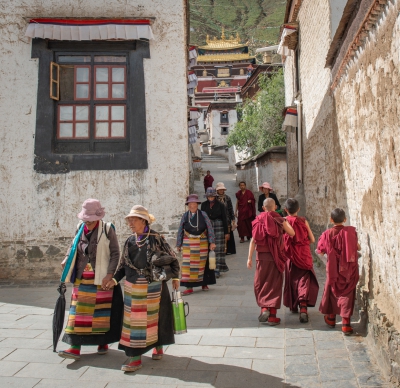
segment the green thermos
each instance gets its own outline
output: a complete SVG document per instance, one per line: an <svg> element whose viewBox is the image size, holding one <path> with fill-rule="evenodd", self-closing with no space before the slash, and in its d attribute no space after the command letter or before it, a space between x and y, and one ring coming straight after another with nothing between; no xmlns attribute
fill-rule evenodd
<svg viewBox="0 0 400 388"><path fill-rule="evenodd" d="M187 333L186 317L189 313L189 304L183 301L180 291L174 290L172 294L172 305L174 324L174 334L182 334ZM187 306L187 314L185 314L185 306Z"/></svg>

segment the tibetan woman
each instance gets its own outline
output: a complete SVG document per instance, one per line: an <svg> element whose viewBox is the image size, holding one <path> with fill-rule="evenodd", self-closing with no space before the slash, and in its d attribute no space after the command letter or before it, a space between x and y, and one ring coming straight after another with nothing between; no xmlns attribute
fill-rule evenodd
<svg viewBox="0 0 400 388"><path fill-rule="evenodd" d="M208 291L208 285L216 283L214 271L209 269L208 262L208 256L209 250L216 250L215 239L213 228L210 220L206 213L198 209L201 202L196 194L192 194L187 197L186 203L188 210L182 217L177 236L177 249L183 252L183 256L181 285L187 287L183 294L186 295L193 293L193 288L201 286L203 291Z"/></svg>
<svg viewBox="0 0 400 388"><path fill-rule="evenodd" d="M81 345L98 345L97 353L102 355L108 352L108 344L119 341L122 323L123 302L121 288L117 287L110 289L105 285L112 278L119 261L119 245L113 224L101 221L105 214L104 209L97 199L87 199L82 206L82 211L77 215L81 221L78 225L76 235L70 247L64 260L61 264L63 268L62 282L73 282L72 296L68 320L63 341L70 345L70 348L59 352L60 357L80 360Z"/></svg>
<svg viewBox="0 0 400 388"><path fill-rule="evenodd" d="M125 218L132 232L131 236L126 240L117 269L112 279L107 283L107 287L111 288L116 285L125 277L124 286L124 312L122 332L118 348L124 350L129 359L127 364L121 366L121 370L125 372L134 372L142 367L141 355L152 349L152 360L160 360L163 355L163 346L174 343L173 319L171 301L166 281L172 278L172 287L177 290L179 286L179 275L180 267L174 251L160 234L150 228L150 224L156 220L143 206L135 205Z"/></svg>

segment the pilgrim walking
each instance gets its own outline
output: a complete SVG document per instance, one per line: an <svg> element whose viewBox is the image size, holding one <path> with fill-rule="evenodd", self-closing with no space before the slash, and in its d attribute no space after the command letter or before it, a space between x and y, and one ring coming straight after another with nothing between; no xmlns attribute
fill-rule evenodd
<svg viewBox="0 0 400 388"><path fill-rule="evenodd" d="M192 194L187 197L185 204L189 207L182 217L178 231L176 244L178 251L183 251L183 257L181 285L187 288L182 295L188 295L193 293L193 288L201 286L203 291L208 291L208 285L216 284L215 274L214 270L209 269L208 255L210 250L216 250L215 237L213 227L209 218L205 212L198 209L198 206L201 202L196 194Z"/></svg>
<svg viewBox="0 0 400 388"><path fill-rule="evenodd" d="M130 361L120 368L125 372L134 372L142 367L141 355L152 349L152 360L160 360L163 356L163 346L173 344L174 340L173 321L171 301L166 281L171 277L173 290L179 288L179 273L180 269L178 261L173 250L161 235L149 227L156 219L142 206L136 204L125 218L132 232L131 236L127 239L116 271L113 278L106 284L110 288L117 285L125 276L124 289L124 314L122 331L118 348L124 350Z"/></svg>
<svg viewBox="0 0 400 388"><path fill-rule="evenodd" d="M353 330L351 326L350 321L354 308L356 287L359 279L358 258L358 251L362 249L359 244L356 229L353 227L344 225L347 219L343 209L337 208L331 212L331 222L335 225L330 229L326 230L320 237L318 242L316 254L327 254L326 277L326 282L319 310L324 314L324 319L327 325L331 327L335 327L336 321L336 315L342 316L342 332L346 335L352 334Z"/></svg>
<svg viewBox="0 0 400 388"><path fill-rule="evenodd" d="M259 190L263 192L262 193L259 197L258 202L258 210L260 213L264 211L263 209L263 205L264 201L266 198L273 198L277 206L277 210L281 210L281 206L277 197L273 192L273 188L271 186L268 182L264 182L260 187L259 185Z"/></svg>
<svg viewBox="0 0 400 388"><path fill-rule="evenodd" d="M252 267L252 257L255 249L257 251L256 260L256 267L254 281L254 291L257 303L261 310L258 320L272 326L280 324L280 318L276 317L277 311L281 306L283 279L283 274L285 266L286 258L284 251L283 233L287 233L290 236L294 236L295 232L288 222L275 211L276 207L275 201L271 198L267 198L264 202L264 212L258 215L253 224L253 237L250 242L247 266L250 270Z"/></svg>
<svg viewBox="0 0 400 388"><path fill-rule="evenodd" d="M119 341L122 323L123 300L120 286L111 289L106 285L112 277L118 264L119 256L119 245L113 224L102 222L105 212L98 199L87 199L82 206L82 211L76 216L82 221L77 225L76 237L70 247L65 258L61 264L64 269L62 277L63 281L73 283L72 295L68 321L62 341L70 345L70 348L59 352L60 357L80 360L81 345L98 345L97 353L101 355L106 354L108 350L108 344Z"/></svg>
<svg viewBox="0 0 400 388"><path fill-rule="evenodd" d="M252 235L252 222L255 218L256 214L255 203L255 199L253 193L249 190L246 189L246 183L241 181L239 185L240 189L236 194L237 201L236 204L236 215L238 222L237 228L240 239L240 243L244 243L244 239L246 236L249 241Z"/></svg>
<svg viewBox="0 0 400 388"><path fill-rule="evenodd" d="M227 219L228 223L228 229L230 236L229 240L226 243L226 255L232 254L236 254L236 249L233 231L236 229L235 215L231 198L226 193L226 189L223 182L219 182L216 186L216 190L218 195L217 199L226 206Z"/></svg>
<svg viewBox="0 0 400 388"><path fill-rule="evenodd" d="M208 199L201 204L201 210L207 214L211 222L214 231L216 248L215 247L216 263L215 277L219 278L222 273L229 271L225 258L225 249L226 243L229 239L228 222L226 208L224 204L217 200L218 196L216 190L211 187L207 189L205 196Z"/></svg>
<svg viewBox="0 0 400 388"><path fill-rule="evenodd" d="M286 202L284 207L288 215L286 219L295 232L295 236L291 237L287 234L284 235L285 247L286 256L290 259L286 262L285 275L284 300L284 306L289 307L292 312L297 312L300 307L299 319L302 324L308 322L308 313L307 308L315 306L317 300L319 288L318 282L313 267L313 261L310 248L310 244L315 242L314 236L306 219L297 215L300 209L298 200L289 198Z"/></svg>

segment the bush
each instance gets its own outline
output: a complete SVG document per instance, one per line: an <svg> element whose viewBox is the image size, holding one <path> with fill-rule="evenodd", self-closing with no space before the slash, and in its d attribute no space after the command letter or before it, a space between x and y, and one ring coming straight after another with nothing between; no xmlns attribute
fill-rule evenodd
<svg viewBox="0 0 400 388"><path fill-rule="evenodd" d="M258 154L273 146L281 146L285 145L286 139L286 134L281 129L283 121L282 112L285 106L283 70L281 69L273 75L263 75L259 80L260 90L253 100L248 99L240 106L238 106L238 117L242 117L228 136L227 141L229 146L235 146L237 151L247 153L250 157Z"/></svg>

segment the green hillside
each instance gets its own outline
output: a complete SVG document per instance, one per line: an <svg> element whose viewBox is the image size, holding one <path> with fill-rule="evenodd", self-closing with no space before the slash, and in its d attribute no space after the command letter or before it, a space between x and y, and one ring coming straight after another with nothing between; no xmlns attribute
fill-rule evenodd
<svg viewBox="0 0 400 388"><path fill-rule="evenodd" d="M259 47L276 44L279 36L279 27L283 22L286 4L286 0L190 0L191 43L201 45L205 44L207 33L211 37L216 36L220 38L222 27L225 27L225 33L227 37L239 33L243 42L248 42L252 51Z"/></svg>

